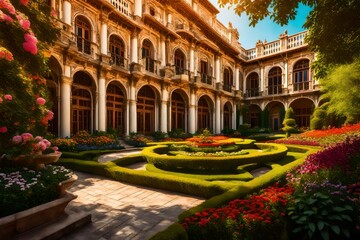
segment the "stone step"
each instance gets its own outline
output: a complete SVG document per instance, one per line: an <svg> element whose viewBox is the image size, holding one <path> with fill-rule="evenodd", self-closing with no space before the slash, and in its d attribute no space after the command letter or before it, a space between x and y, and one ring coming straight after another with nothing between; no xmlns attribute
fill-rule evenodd
<svg viewBox="0 0 360 240"><path fill-rule="evenodd" d="M40 226L16 236L15 239L18 240L53 240L58 239L78 229L91 222L91 214L84 212L77 213L72 213L68 215L67 214L60 218L56 221Z"/></svg>

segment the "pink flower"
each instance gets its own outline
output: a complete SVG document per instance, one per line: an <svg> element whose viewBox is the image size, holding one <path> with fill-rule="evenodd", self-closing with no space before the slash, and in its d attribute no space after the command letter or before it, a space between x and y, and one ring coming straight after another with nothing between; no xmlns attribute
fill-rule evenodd
<svg viewBox="0 0 360 240"><path fill-rule="evenodd" d="M35 149L41 151L45 151L47 147L46 148L46 144L42 141L40 142L39 142L35 145Z"/></svg>
<svg viewBox="0 0 360 240"><path fill-rule="evenodd" d="M26 6L27 6L29 0L19 0L20 4Z"/></svg>
<svg viewBox="0 0 360 240"><path fill-rule="evenodd" d="M28 141L33 139L33 135L29 133L25 133L21 134L21 136L22 138L24 143L26 143Z"/></svg>
<svg viewBox="0 0 360 240"><path fill-rule="evenodd" d="M54 116L54 113L52 111L48 111L47 114L46 118L49 120L52 120Z"/></svg>
<svg viewBox="0 0 360 240"><path fill-rule="evenodd" d="M7 127L3 126L1 127L0 128L0 133L6 133L7 131Z"/></svg>
<svg viewBox="0 0 360 240"><path fill-rule="evenodd" d="M40 142L43 142L46 146L46 148L50 147L51 145L50 141L46 140L48 139L44 139Z"/></svg>
<svg viewBox="0 0 360 240"><path fill-rule="evenodd" d="M12 95L8 94L6 94L5 96L4 94L4 99L8 100L9 101L13 100L12 99Z"/></svg>
<svg viewBox="0 0 360 240"><path fill-rule="evenodd" d="M52 150L56 152L57 150L58 152L58 147L53 147Z"/></svg>
<svg viewBox="0 0 360 240"><path fill-rule="evenodd" d="M0 9L0 20L4 21L8 23L12 23L13 22L13 18L6 14L4 14Z"/></svg>
<svg viewBox="0 0 360 240"><path fill-rule="evenodd" d="M13 143L18 144L22 142L22 137L19 135L15 135L17 136L13 136L12 141Z"/></svg>
<svg viewBox="0 0 360 240"><path fill-rule="evenodd" d="M44 138L41 136L36 136L34 139L34 140L39 142L43 140Z"/></svg>
<svg viewBox="0 0 360 240"><path fill-rule="evenodd" d="M27 33L24 35L25 43L24 41L23 46L24 50L34 55L37 54L38 49L37 48L37 39L34 35Z"/></svg>
<svg viewBox="0 0 360 240"><path fill-rule="evenodd" d="M14 7L10 2L9 0L0 0L0 8L5 9L11 14L15 14L15 12L16 12Z"/></svg>
<svg viewBox="0 0 360 240"><path fill-rule="evenodd" d="M30 29L30 21L26 19L22 20L19 21L21 26L22 27L24 31L26 31Z"/></svg>
<svg viewBox="0 0 360 240"><path fill-rule="evenodd" d="M46 101L44 98L40 97L39 98L38 97L36 101L39 105L43 105L47 102Z"/></svg>

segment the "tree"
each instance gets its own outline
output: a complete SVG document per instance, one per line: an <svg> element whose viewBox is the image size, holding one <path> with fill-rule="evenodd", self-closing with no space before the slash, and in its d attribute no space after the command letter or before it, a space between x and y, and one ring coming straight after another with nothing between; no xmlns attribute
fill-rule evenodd
<svg viewBox="0 0 360 240"><path fill-rule="evenodd" d="M318 60L318 64L314 66L318 72L322 73L323 77L328 65L350 63L358 56L360 56L360 16L359 12L360 6L360 1L356 0L263 0L244 0L238 1L222 0L218 0L220 6L224 7L225 5L234 6L234 10L236 14L246 13L249 17L251 26L255 26L257 22L269 16L275 22L281 25L285 25L290 20L295 19L297 8L300 3L313 7L304 25L310 32L306 39L312 51L319 53L321 57Z"/></svg>
<svg viewBox="0 0 360 240"><path fill-rule="evenodd" d="M286 133L286 137L288 137L293 133L297 131L296 126L296 122L294 118L294 112L292 108L290 107L286 110L285 117L285 118L283 122L284 127L281 129Z"/></svg>
<svg viewBox="0 0 360 240"><path fill-rule="evenodd" d="M45 1L41 0L0 0L0 106L0 157L3 155L12 143L10 139L17 135L24 133L31 133L37 135L43 135L47 128L48 120L52 119L53 113L47 109L51 105L46 101L47 95L46 81L43 77L47 72L47 60L44 56L44 52L48 50L50 44L56 39L56 35L59 31L55 27L50 14L50 8Z"/></svg>
<svg viewBox="0 0 360 240"><path fill-rule="evenodd" d="M356 122L360 120L360 57L353 62L353 63L341 65L334 67L325 78L320 80L320 82L322 87L321 91L323 92L322 98L327 99L329 102L327 109L327 114L334 114L339 117L346 117L346 123L352 123Z"/></svg>

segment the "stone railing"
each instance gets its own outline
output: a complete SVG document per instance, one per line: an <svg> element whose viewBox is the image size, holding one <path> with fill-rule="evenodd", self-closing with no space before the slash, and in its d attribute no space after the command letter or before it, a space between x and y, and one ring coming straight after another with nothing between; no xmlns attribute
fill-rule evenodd
<svg viewBox="0 0 360 240"><path fill-rule="evenodd" d="M128 1L124 0L106 0L114 6L116 10L126 16L131 17L132 15L132 3Z"/></svg>
<svg viewBox="0 0 360 240"><path fill-rule="evenodd" d="M289 36L287 44L287 48L289 49L304 45L305 43L305 37L307 34L307 32L303 32L295 35Z"/></svg>

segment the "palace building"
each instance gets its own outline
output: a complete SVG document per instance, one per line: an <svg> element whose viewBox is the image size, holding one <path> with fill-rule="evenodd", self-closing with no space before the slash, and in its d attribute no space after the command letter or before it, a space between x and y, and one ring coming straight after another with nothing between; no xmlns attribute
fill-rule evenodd
<svg viewBox="0 0 360 240"><path fill-rule="evenodd" d="M293 35L281 34L277 40L270 42L258 42L253 49L244 49L239 42L239 32L230 24L226 27L217 20L218 9L207 0L52 0L48 2L54 10L61 33L56 43L52 48L49 63L51 74L47 79L55 115L49 130L59 137L69 136L81 130L102 131L112 128L126 135L132 132L148 134L157 131L167 132L179 128L191 133L206 128L212 129L213 133L219 133L224 129L236 129L239 125L247 123L254 127L262 126L278 130L281 126L281 117L288 107L294 108L297 124L301 127L307 127L314 107L319 105L319 87L310 67L315 57L304 41L306 31Z"/></svg>

